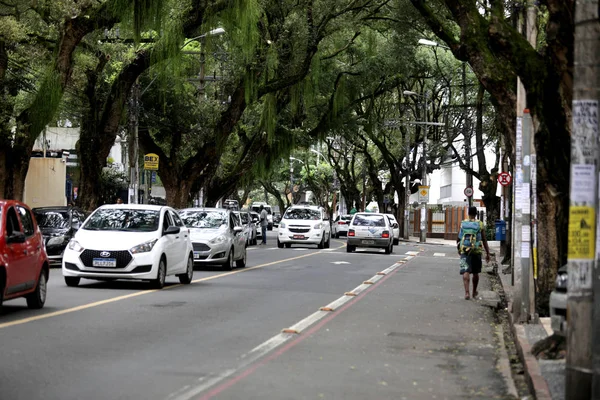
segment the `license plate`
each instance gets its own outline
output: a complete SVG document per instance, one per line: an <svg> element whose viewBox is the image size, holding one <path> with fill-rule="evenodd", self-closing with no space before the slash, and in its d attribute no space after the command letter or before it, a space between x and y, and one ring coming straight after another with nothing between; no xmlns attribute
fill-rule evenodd
<svg viewBox="0 0 600 400"><path fill-rule="evenodd" d="M293 239L305 239L305 236L303 235L293 235Z"/></svg>
<svg viewBox="0 0 600 400"><path fill-rule="evenodd" d="M194 252L194 259L200 259L200 253L198 252Z"/></svg>
<svg viewBox="0 0 600 400"><path fill-rule="evenodd" d="M372 245L374 244L374 240L362 240L361 243L364 244L368 245Z"/></svg>
<svg viewBox="0 0 600 400"><path fill-rule="evenodd" d="M106 258L99 259L94 257L92 265L94 267L116 267L117 263L116 259Z"/></svg>

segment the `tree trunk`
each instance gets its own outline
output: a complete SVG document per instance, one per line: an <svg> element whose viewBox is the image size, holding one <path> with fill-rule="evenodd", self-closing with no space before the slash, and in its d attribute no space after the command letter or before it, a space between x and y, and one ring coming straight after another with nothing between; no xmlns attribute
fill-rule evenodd
<svg viewBox="0 0 600 400"><path fill-rule="evenodd" d="M165 179L161 176L162 181L166 191L166 200L168 205L174 208L179 209L188 207L190 198L191 188L191 182L187 179L179 176L174 179L169 178ZM207 204L210 202L208 199Z"/></svg>
<svg viewBox="0 0 600 400"><path fill-rule="evenodd" d="M78 154L81 172L79 186L79 198L78 205L85 210L93 210L100 205L101 193L99 192L100 188L98 184L101 178L102 171L106 164L106 160L110 152L112 145L112 141L108 138L101 138L99 133L93 129L86 128L82 126L78 148Z"/></svg>

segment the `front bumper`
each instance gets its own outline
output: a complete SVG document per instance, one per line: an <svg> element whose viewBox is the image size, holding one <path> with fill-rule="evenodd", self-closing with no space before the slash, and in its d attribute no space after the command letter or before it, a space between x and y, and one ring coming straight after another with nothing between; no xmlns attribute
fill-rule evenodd
<svg viewBox="0 0 600 400"><path fill-rule="evenodd" d="M229 249L229 244L225 243L211 244L207 242L196 241L192 243L194 258L194 263L201 264L219 264L224 263L227 259L227 253Z"/></svg>
<svg viewBox="0 0 600 400"><path fill-rule="evenodd" d="M322 230L318 229L301 230L297 230L297 232L290 231L289 229L279 227L278 232L278 238L279 242L284 244L288 243L303 244L317 244L321 243L324 234Z"/></svg>
<svg viewBox="0 0 600 400"><path fill-rule="evenodd" d="M113 279L148 280L156 279L158 268L159 258L154 251L144 253L140 253L131 255L131 260L124 266L119 265L116 267L94 267L86 266L81 258L82 253L67 249L63 255L62 264L62 272L63 276L72 277L77 277L93 279L104 279L108 278Z"/></svg>
<svg viewBox="0 0 600 400"><path fill-rule="evenodd" d="M353 237L349 236L347 240L347 245L359 247L376 248L385 248L389 246L391 238L371 238L367 237L361 238Z"/></svg>

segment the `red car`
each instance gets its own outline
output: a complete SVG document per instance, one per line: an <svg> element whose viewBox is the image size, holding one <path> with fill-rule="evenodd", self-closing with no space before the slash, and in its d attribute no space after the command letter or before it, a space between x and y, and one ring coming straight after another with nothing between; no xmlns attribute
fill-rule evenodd
<svg viewBox="0 0 600 400"><path fill-rule="evenodd" d="M20 202L12 200L0 200L0 308L4 300L25 297L29 308L38 309L43 307L46 299L47 281L49 274L49 265L41 232L30 208L26 205Z"/></svg>

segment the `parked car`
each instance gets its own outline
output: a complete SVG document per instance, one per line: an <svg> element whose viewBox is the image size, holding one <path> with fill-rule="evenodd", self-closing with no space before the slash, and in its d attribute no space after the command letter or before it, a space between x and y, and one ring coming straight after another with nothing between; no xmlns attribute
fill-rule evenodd
<svg viewBox="0 0 600 400"><path fill-rule="evenodd" d="M381 248L385 249L385 253L389 254L393 252L393 231L388 219L385 214L377 213L358 213L354 215L349 226L347 244L346 248L349 253L355 251L357 247L376 248Z"/></svg>
<svg viewBox="0 0 600 400"><path fill-rule="evenodd" d="M244 211L239 211L234 213L236 214L240 220L244 228L244 232L246 236L246 245L257 245L257 227L249 213L250 212Z"/></svg>
<svg viewBox="0 0 600 400"><path fill-rule="evenodd" d="M393 233L393 243L394 245L398 245L400 236L400 232L399 225L397 221L395 216L392 214L384 214L388 217Z"/></svg>
<svg viewBox="0 0 600 400"><path fill-rule="evenodd" d="M235 262L237 267L244 268L247 262L246 237L241 222L235 213L226 209L212 208L190 208L179 211L185 225L190 229L193 252L194 262L201 264L217 264L222 266L227 270L232 270Z"/></svg>
<svg viewBox="0 0 600 400"><path fill-rule="evenodd" d="M345 215L338 215L333 222L332 227L332 235L334 238L338 238L342 235L347 236L348 229L348 225L349 225L353 215L347 214Z"/></svg>
<svg viewBox="0 0 600 400"><path fill-rule="evenodd" d="M176 275L183 284L191 283L193 275L193 253L190 238L190 233L174 209L164 206L136 204L113 204L99 207L89 216L69 243L63 257L62 272L67 286L77 286L82 278L102 280L131 279L130 280L150 280L155 288L163 288L167 276Z"/></svg>
<svg viewBox="0 0 600 400"><path fill-rule="evenodd" d="M289 247L293 244L316 244L319 249L330 247L331 229L328 215L322 207L302 205L296 205L288 208L285 212L279 224L277 240L278 248Z"/></svg>
<svg viewBox="0 0 600 400"><path fill-rule="evenodd" d="M29 207L21 202L10 200L0 200L0 308L4 300L25 297L28 307L34 309L42 308L45 304L47 291L47 282L49 275L49 265L44 245L42 234Z"/></svg>
<svg viewBox="0 0 600 400"><path fill-rule="evenodd" d="M257 238L261 238L262 240L262 230L260 224L260 216L257 212L251 211L249 212L252 220L256 227L257 233Z"/></svg>
<svg viewBox="0 0 600 400"><path fill-rule="evenodd" d="M67 245L86 218L85 213L78 208L69 206L58 206L56 207L47 207L33 208L32 211L42 233L48 257L50 263L60 263Z"/></svg>
<svg viewBox="0 0 600 400"><path fill-rule="evenodd" d="M567 328L567 298L568 276L568 266L564 265L558 269L555 288L551 293L549 303L550 307L551 327L555 333L562 336L566 336Z"/></svg>

